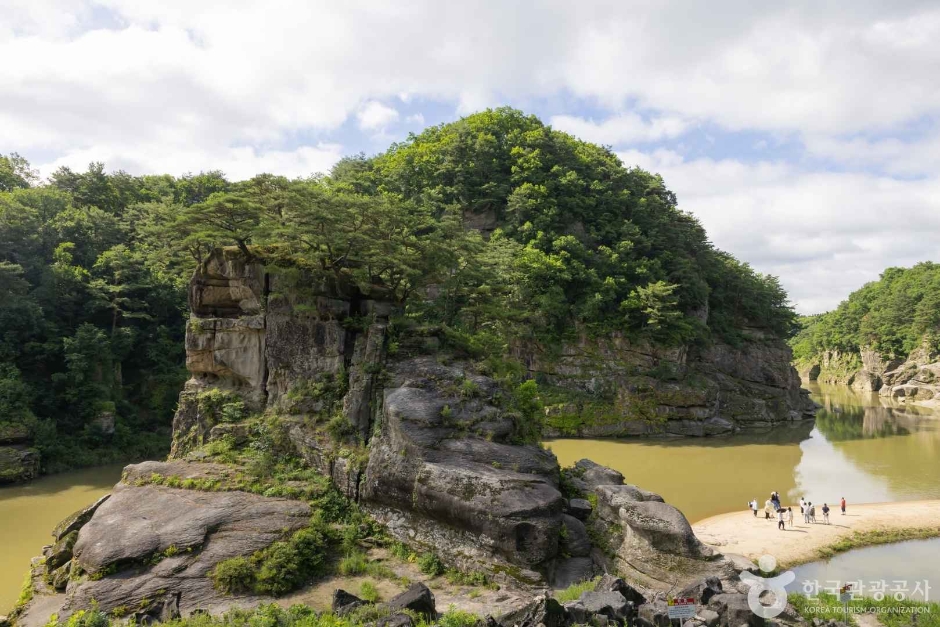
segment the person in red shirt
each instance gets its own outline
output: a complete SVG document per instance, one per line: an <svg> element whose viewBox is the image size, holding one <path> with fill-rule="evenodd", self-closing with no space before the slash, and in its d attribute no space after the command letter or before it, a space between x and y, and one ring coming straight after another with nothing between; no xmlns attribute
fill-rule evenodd
<svg viewBox="0 0 940 627"><path fill-rule="evenodd" d="M846 501L844 497L842 497L840 502L841 510L842 515L845 515L846 511Z"/></svg>

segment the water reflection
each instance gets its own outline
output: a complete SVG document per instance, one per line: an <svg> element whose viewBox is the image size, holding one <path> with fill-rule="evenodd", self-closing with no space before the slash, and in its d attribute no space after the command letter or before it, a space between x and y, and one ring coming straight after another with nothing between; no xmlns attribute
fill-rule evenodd
<svg viewBox="0 0 940 627"><path fill-rule="evenodd" d="M858 393L844 386L811 386L812 397L821 406L815 423L807 421L758 432L746 432L732 436L709 438L622 440L557 440L547 443L565 466L585 457L620 470L629 482L657 492L681 509L692 522L712 515L743 509L750 498L762 501L775 489L794 503L803 495L814 502L834 504L843 495L850 504L940 498L940 418L928 409L893 404L875 394Z"/></svg>
<svg viewBox="0 0 940 627"><path fill-rule="evenodd" d="M821 406L816 416L816 426L829 441L836 441L866 438L876 438L903 435L930 427L936 420L936 412L927 408L905 405L873 393L857 392L845 386L823 386L812 384L806 387L811 391L813 399Z"/></svg>

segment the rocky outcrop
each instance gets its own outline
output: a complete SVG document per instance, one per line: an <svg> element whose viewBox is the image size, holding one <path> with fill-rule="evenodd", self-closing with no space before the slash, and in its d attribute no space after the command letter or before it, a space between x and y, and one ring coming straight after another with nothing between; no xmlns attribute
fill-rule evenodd
<svg viewBox="0 0 940 627"><path fill-rule="evenodd" d="M832 384L844 384L864 392L877 392L886 402L930 406L940 406L940 362L937 355L926 342L903 359L884 355L871 348L862 348L857 355L828 351L823 352L818 360L801 365L800 373L804 380Z"/></svg>
<svg viewBox="0 0 940 627"><path fill-rule="evenodd" d="M64 520L55 530L56 542L45 553L45 572L36 581L37 589L43 589L46 582L61 595L47 595L43 603L28 606L17 620L18 624L44 624L43 612L51 608L62 617L94 605L103 611L122 615L127 608L140 608L154 619L176 612L174 618L197 610L217 613L233 607L258 605L262 598L245 594L226 595L214 587L210 574L218 563L234 557L249 557L309 523L311 508L302 501L267 497L239 491L205 491L148 484L153 476L198 480L210 479L223 487L236 471L222 465L180 462L147 462L126 467L123 479L106 498Z"/></svg>
<svg viewBox="0 0 940 627"><path fill-rule="evenodd" d="M513 586L563 587L608 571L626 575L635 586L599 590L581 603L589 615L619 617L626 610L612 595L635 594L635 600L710 576L733 577L732 564L697 541L684 515L657 495L625 483L620 473L583 460L569 479L583 497L596 495L596 509L584 497L566 501L561 492L560 470L553 454L531 443L533 419L506 386L468 363L436 350L435 337L397 334L393 352L388 337L394 306L354 287L318 282L293 269L266 267L230 251L215 251L196 273L190 289L192 315L187 331L187 364L192 375L180 397L170 461L130 465L109 498L61 524L45 577L65 593L59 607L62 617L95 601L104 610L144 605L157 616L254 604L260 599L250 595L225 595L214 587L209 575L222 560L253 555L306 524L312 512L305 502L246 492L240 467L206 462L211 450L260 445L267 453L288 454L332 480L338 490L416 550L431 550L452 566L485 571L491 579ZM718 346L691 356L683 350L645 356L622 343L601 348L619 355L596 369L574 353L549 363L541 353L524 356L530 372L546 384L587 393L623 384L624 405L649 410L648 424L668 424L673 431L702 435L726 432L745 423L767 425L800 418L797 408L802 400L784 349L767 342L740 349ZM638 359L651 368L678 368L701 383L639 375L631 369ZM525 615L555 617L558 609L544 604ZM302 492L303 484L278 487ZM415 604L428 595L417 589Z"/></svg>
<svg viewBox="0 0 940 627"><path fill-rule="evenodd" d="M0 485L25 481L35 478L40 472L40 457L39 452L29 446L29 431L24 425L17 423L3 422L4 417L0 416Z"/></svg>
<svg viewBox="0 0 940 627"><path fill-rule="evenodd" d="M516 348L515 353L526 365L531 374L561 392L562 401L546 407L548 436L612 437L662 435L702 437L730 433L744 428L765 427L814 417L815 408L806 391L801 389L799 375L790 363L791 351L785 343L773 338L755 337L737 348L719 342L705 349L663 348L644 343L632 343L618 333L599 338L583 337L576 343L563 345L559 351L547 350L532 344Z"/></svg>
<svg viewBox="0 0 940 627"><path fill-rule="evenodd" d="M487 559L494 555L533 571L527 576L538 580L537 570L544 571L557 552L563 502L558 486L558 466L553 454L537 447L511 445L506 441L513 431L512 417L492 403L499 389L495 381L455 366L444 366L429 358L417 358L391 365L385 388L380 435L372 440L370 457L361 497L376 517L396 533L436 548L442 553ZM459 391L466 380L476 390L472 398L462 398Z"/></svg>
<svg viewBox="0 0 940 627"><path fill-rule="evenodd" d="M681 588L710 577L732 581L739 571L731 561L699 541L685 516L676 508L664 502L660 496L624 482L622 476L585 459L578 462L570 472L570 480L580 491L592 493L598 498L596 516L591 523L594 537L604 538L602 565L605 571L616 572L648 590L665 590L675 586Z"/></svg>

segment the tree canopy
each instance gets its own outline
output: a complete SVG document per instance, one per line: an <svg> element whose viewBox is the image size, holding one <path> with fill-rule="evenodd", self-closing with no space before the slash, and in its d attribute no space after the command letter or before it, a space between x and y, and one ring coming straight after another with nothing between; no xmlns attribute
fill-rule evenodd
<svg viewBox="0 0 940 627"><path fill-rule="evenodd" d="M932 352L940 352L940 265L930 262L922 262L911 268L887 268L878 281L870 282L854 292L832 312L800 318L800 330L791 341L795 360L804 361L812 359L824 351L835 350L845 353L857 353L863 348L871 348L890 358L905 358L924 343Z"/></svg>
<svg viewBox="0 0 940 627"><path fill-rule="evenodd" d="M713 247L696 219L678 208L676 198L659 176L624 166L610 149L578 140L514 109L488 110L414 135L379 155L345 157L327 174L291 180L271 173L234 183L217 171L195 174L134 176L93 163L84 173L61 167L42 184L23 157L0 155L0 402L9 409L0 420L28 421L49 464L75 462L78 452L108 445L98 431L102 414L116 414L119 429L111 450L130 446L119 437L166 431L184 376L185 286L195 268L218 246L235 246L245 255L275 265L293 265L333 282L355 287L363 294L396 301L408 316L499 352L520 337L553 343L579 333L620 333L632 338L673 345L743 340L743 327L759 327L779 336L788 336L795 318L780 283Z"/></svg>

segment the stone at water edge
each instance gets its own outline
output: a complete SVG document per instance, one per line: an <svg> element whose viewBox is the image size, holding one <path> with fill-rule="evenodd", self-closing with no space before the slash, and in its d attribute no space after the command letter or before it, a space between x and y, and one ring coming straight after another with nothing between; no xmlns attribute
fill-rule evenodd
<svg viewBox="0 0 940 627"><path fill-rule="evenodd" d="M50 551L46 561L46 567L48 572L52 572L70 560L73 555L73 551L80 533L76 530L70 532L57 541Z"/></svg>
<svg viewBox="0 0 940 627"><path fill-rule="evenodd" d="M110 493L100 498L95 502L89 506L75 512L60 522L52 532L53 537L58 541L67 534L73 531L77 531L91 519L95 512L104 502L110 498Z"/></svg>

